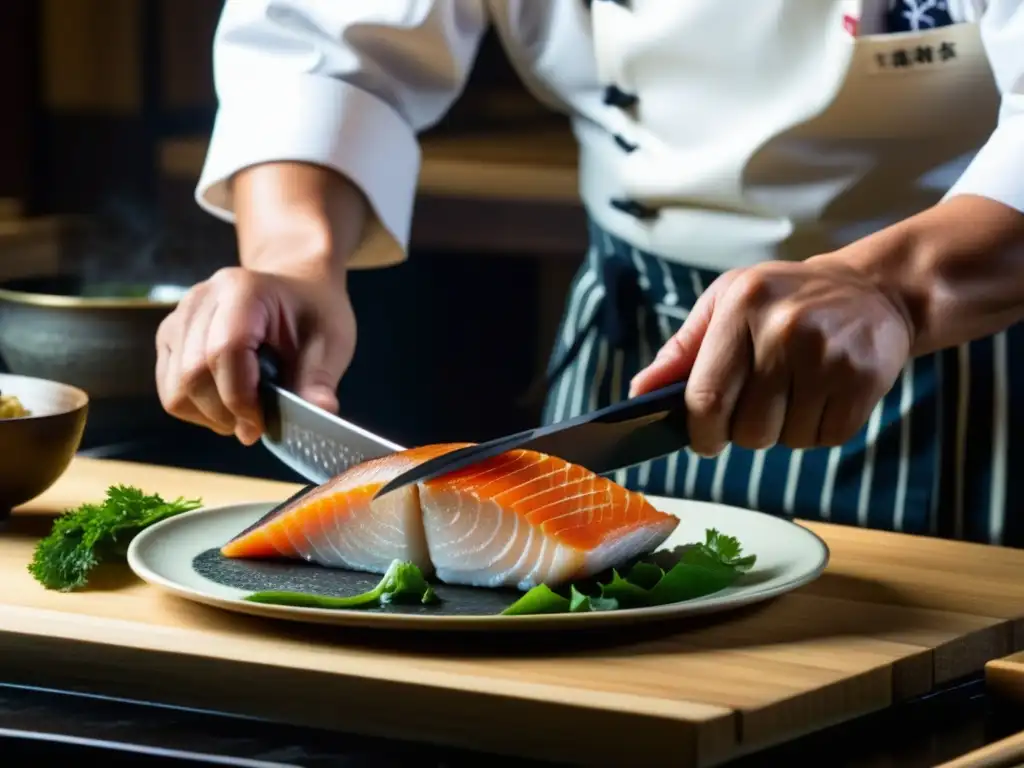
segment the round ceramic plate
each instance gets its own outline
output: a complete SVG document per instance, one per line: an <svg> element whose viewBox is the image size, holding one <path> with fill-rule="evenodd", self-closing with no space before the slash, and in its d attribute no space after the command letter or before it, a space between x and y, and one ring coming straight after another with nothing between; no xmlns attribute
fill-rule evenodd
<svg viewBox="0 0 1024 768"><path fill-rule="evenodd" d="M220 556L219 547L272 509L274 504L254 503L201 509L170 518L140 533L132 542L127 554L130 567L142 580L185 598L236 612L281 619L342 625L441 630L547 629L631 623L713 613L755 603L786 593L816 579L826 567L830 553L825 543L811 531L791 522L762 513L715 504L654 497L647 497L656 508L679 517L682 523L658 551L666 551L704 540L708 527L739 539L745 554L757 555L756 565L733 585L712 595L674 604L600 612L515 616L498 615L521 594L510 590L434 585L441 603L427 606L418 604L342 610L269 605L245 601L244 596L259 590L282 590L334 595L357 594L375 587L381 575L325 568L301 562L289 563L230 559Z"/></svg>

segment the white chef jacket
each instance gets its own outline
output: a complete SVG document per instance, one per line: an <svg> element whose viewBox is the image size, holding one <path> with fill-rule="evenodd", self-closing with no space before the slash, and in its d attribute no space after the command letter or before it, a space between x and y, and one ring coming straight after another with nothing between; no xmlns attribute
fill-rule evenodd
<svg viewBox="0 0 1024 768"><path fill-rule="evenodd" d="M580 147L580 193L587 210L600 226L650 253L696 266L721 270L774 258L803 258L844 244L950 195L977 193L1024 212L1024 0L948 0L955 26L894 35L873 33L886 0L755 0L740 4L706 0L227 0L215 38L214 63L219 110L196 196L201 207L232 222L231 176L245 167L268 161L304 161L334 168L364 191L373 213L353 266L376 266L400 262L406 255L420 156L416 135L439 120L462 91L483 33L493 24L516 70L534 95L570 116ZM846 26L851 14L862 21L856 38Z"/></svg>

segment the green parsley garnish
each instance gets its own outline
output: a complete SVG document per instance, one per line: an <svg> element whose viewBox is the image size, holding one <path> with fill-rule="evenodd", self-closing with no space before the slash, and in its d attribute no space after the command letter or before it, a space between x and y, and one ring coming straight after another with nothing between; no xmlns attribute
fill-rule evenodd
<svg viewBox="0 0 1024 768"><path fill-rule="evenodd" d="M198 508L202 501L181 498L168 502L156 494L148 495L132 486L116 485L108 488L105 500L98 504L84 504L76 509L68 510L55 520L51 533L38 543L28 570L36 580L48 589L68 592L85 586L91 571L104 560L124 558L131 539L143 529L169 517Z"/></svg>
<svg viewBox="0 0 1024 768"><path fill-rule="evenodd" d="M669 604L706 596L727 588L756 563L756 555L743 556L741 546L736 538L708 529L705 541L688 547L674 565L666 571L655 563L643 560L635 564L624 577L614 570L608 583L595 582L591 585L570 585L567 593L561 593L545 585L536 586L503 611L502 615L519 615L601 611Z"/></svg>

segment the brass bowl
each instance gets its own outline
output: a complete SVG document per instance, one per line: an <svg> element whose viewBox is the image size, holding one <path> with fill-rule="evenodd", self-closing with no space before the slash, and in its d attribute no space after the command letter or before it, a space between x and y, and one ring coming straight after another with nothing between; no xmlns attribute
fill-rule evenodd
<svg viewBox="0 0 1024 768"><path fill-rule="evenodd" d="M94 402L115 398L155 398L156 331L162 321L176 306L178 300L187 290L186 286L93 281L74 274L26 278L0 282L0 357L12 373L67 383L85 390Z"/></svg>
<svg viewBox="0 0 1024 768"><path fill-rule="evenodd" d="M51 487L66 471L80 445L88 414L89 398L86 392L76 387L48 380L0 373L0 393L17 397L23 407L30 412L30 416L0 420L0 520L8 516L11 510L37 497Z"/></svg>

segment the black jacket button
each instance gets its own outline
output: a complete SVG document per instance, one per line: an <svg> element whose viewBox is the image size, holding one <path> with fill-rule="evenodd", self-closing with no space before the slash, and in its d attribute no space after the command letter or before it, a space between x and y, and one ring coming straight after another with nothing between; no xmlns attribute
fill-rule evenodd
<svg viewBox="0 0 1024 768"><path fill-rule="evenodd" d="M622 212L641 220L648 220L656 217L658 213L656 209L649 207L630 199L614 198L610 200L610 205L614 208Z"/></svg>
<svg viewBox="0 0 1024 768"><path fill-rule="evenodd" d="M629 142L625 138L618 134L615 134L613 138L616 144L627 153L631 153L638 148L637 144Z"/></svg>
<svg viewBox="0 0 1024 768"><path fill-rule="evenodd" d="M603 99L605 104L623 109L627 109L634 106L638 101L638 97L634 94L630 94L623 91L615 85L610 85L605 88Z"/></svg>

